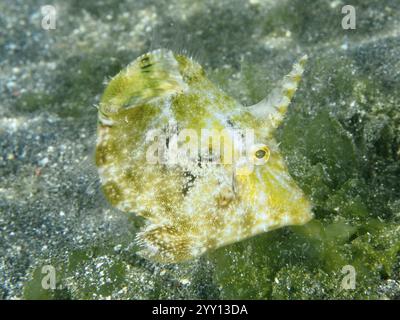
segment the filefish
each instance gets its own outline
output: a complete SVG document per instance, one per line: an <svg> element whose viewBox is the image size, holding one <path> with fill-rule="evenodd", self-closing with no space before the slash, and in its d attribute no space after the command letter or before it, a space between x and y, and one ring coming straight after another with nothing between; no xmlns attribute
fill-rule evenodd
<svg viewBox="0 0 400 320"><path fill-rule="evenodd" d="M210 81L201 65L188 56L165 49L159 49L140 56L109 81L98 107L98 123L95 159L104 195L112 206L124 212L132 212L145 218L146 223L134 238L140 248L139 254L147 259L163 263L176 263L196 258L208 251L284 226L305 224L313 218L312 204L290 175L274 135L277 128L282 122L302 77L307 56L301 58L267 98L252 106L244 106ZM168 154L176 155L174 161L168 158ZM190 132L182 137L181 132Z"/></svg>

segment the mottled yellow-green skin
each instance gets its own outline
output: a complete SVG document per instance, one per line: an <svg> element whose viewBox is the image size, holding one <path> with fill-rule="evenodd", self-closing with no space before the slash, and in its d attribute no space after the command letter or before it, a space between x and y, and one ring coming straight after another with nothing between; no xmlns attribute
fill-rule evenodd
<svg viewBox="0 0 400 320"><path fill-rule="evenodd" d="M311 205L289 174L273 135L274 131L282 120L302 75L305 58L298 63L270 99L251 107L245 107L216 87L208 80L201 66L189 58L166 50L157 50L140 57L112 79L106 89L100 103L96 160L104 194L111 204L122 211L133 212L146 218L148 222L136 238L144 250L140 252L146 257L163 262L178 262L196 257L208 250L241 240L282 226L304 224L312 218ZM253 129L256 143L254 152L264 147L265 163L254 166L252 171L247 172L248 165L255 159L252 154L246 161L218 164L205 162L180 164L150 163L146 158L146 153L153 141L148 139L148 133L155 129L165 130L172 121L177 125L177 131L190 128L201 135L201 129L212 129L219 133L224 129ZM226 136L224 142L237 153L233 140Z"/></svg>

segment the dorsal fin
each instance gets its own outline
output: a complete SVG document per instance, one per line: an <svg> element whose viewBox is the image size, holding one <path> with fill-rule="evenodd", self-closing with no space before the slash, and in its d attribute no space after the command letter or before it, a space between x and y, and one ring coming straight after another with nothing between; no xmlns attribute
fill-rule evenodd
<svg viewBox="0 0 400 320"><path fill-rule="evenodd" d="M258 119L271 120L272 126L276 128L282 121L293 96L297 89L303 73L304 71L304 66L307 60L307 56L305 55L298 61L300 62L294 64L292 70L268 96L257 104L247 107L245 111L249 112Z"/></svg>

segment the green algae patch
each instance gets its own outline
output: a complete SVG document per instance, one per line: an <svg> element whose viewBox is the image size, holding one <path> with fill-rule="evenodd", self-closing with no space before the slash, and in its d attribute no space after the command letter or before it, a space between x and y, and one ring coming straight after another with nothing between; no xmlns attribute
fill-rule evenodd
<svg viewBox="0 0 400 320"><path fill-rule="evenodd" d="M385 297L377 293L382 280L392 276L398 259L399 249L399 228L393 224L378 227L375 232L371 231L357 237L357 229L346 222L328 224L315 220L302 227L294 227L289 230L280 230L220 250L210 254L209 258L215 265L214 279L220 286L221 297L225 299L241 298L242 299L372 299ZM352 290L343 290L342 283L345 276L341 269L346 266L352 266L356 271L356 287Z"/></svg>

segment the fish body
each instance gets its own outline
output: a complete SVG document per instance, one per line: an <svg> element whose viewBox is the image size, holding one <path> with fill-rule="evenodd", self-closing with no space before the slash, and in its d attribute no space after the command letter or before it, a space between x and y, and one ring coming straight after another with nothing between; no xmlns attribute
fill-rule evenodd
<svg viewBox="0 0 400 320"><path fill-rule="evenodd" d="M253 106L245 107L213 84L207 77L202 67L189 57L162 49L145 54L138 58L113 78L106 88L99 105L96 161L103 191L110 204L124 212L133 212L145 218L147 223L137 235L136 240L142 248L140 254L149 259L166 263L174 263L195 258L207 251L257 235L283 226L304 224L313 218L311 204L289 173L274 136L274 132L284 118L287 109L300 81L306 57L294 65L293 69L267 98Z"/></svg>

